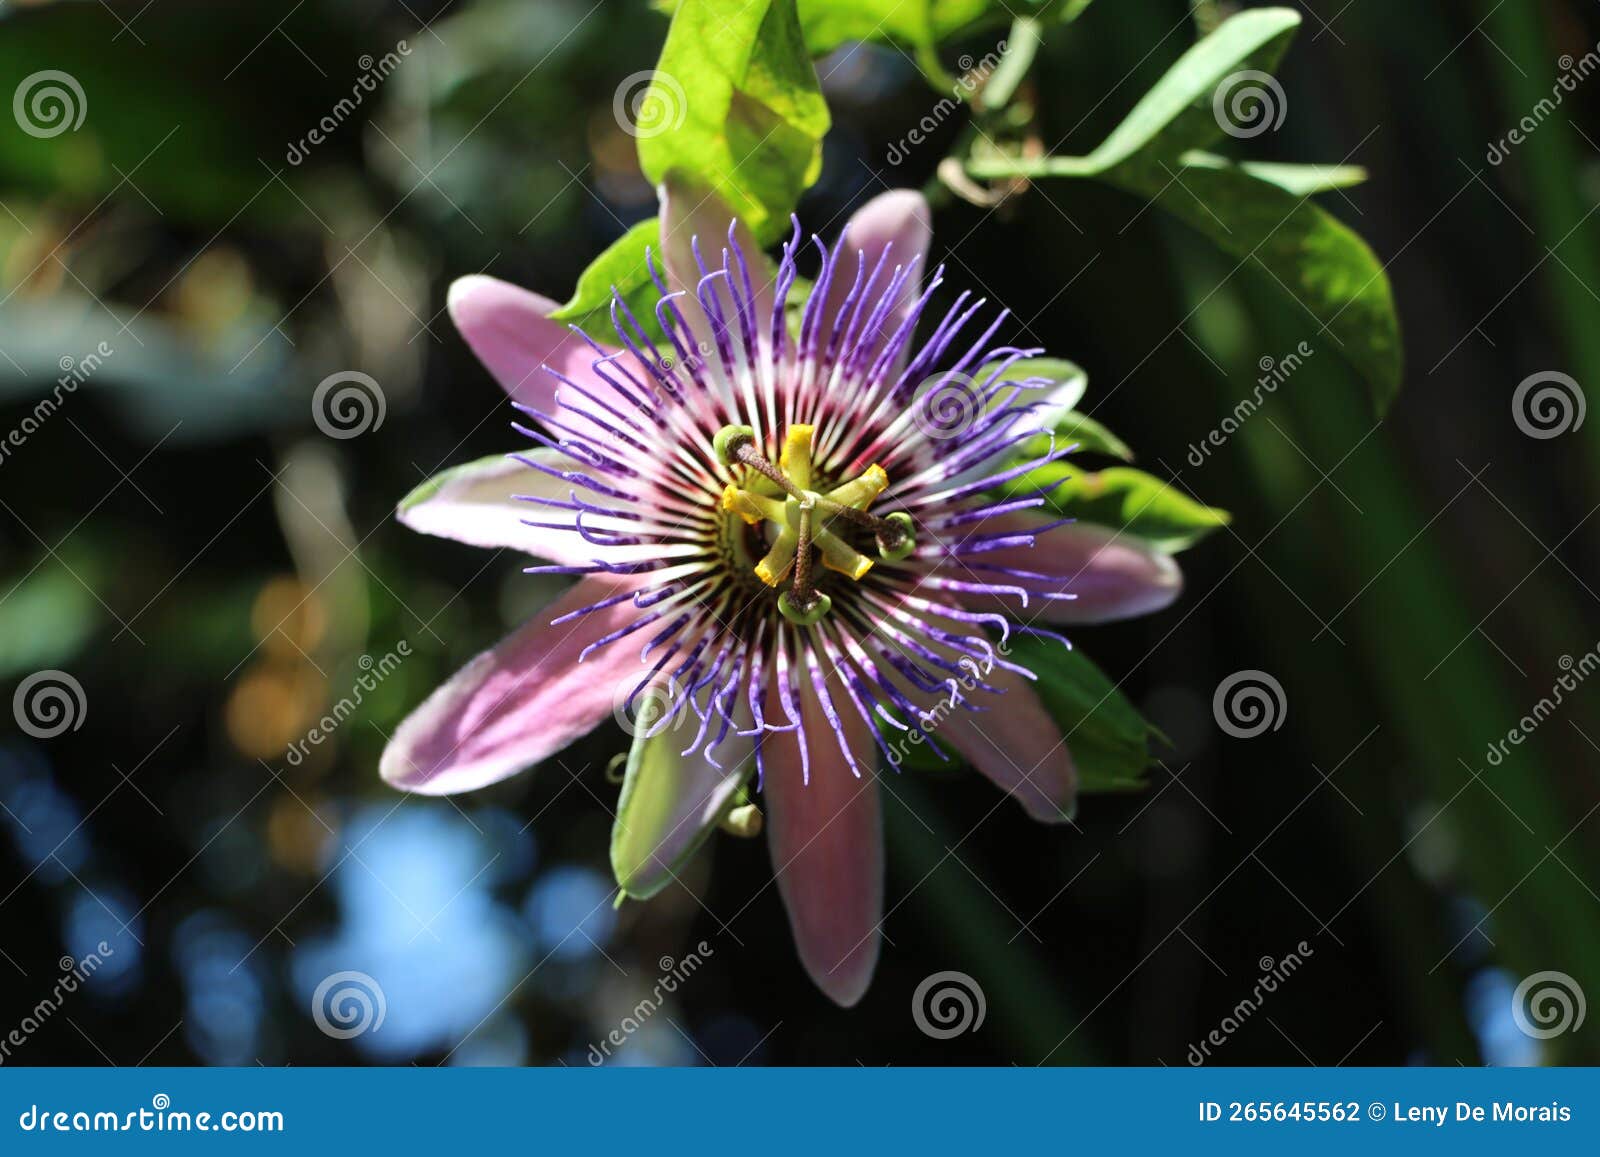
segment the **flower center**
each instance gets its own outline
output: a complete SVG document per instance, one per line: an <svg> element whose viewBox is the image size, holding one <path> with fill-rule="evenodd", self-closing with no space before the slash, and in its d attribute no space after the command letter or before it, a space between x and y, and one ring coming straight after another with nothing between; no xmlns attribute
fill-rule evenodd
<svg viewBox="0 0 1600 1157"><path fill-rule="evenodd" d="M753 526L768 524L775 530L767 553L754 564L754 572L765 585L776 588L792 576L791 587L777 599L782 615L801 626L815 625L830 611L829 595L815 589L812 554L819 554L826 568L858 581L875 565L838 533L845 522L872 531L880 558L894 562L908 557L915 545L911 516L900 511L881 518L868 510L888 486L888 474L876 463L855 479L825 490L812 488L817 481L812 456L813 426L796 424L787 430L776 466L759 451L753 429L746 426L725 426L715 437L716 453L725 464L747 466L746 485L727 484L722 497L721 508Z"/></svg>

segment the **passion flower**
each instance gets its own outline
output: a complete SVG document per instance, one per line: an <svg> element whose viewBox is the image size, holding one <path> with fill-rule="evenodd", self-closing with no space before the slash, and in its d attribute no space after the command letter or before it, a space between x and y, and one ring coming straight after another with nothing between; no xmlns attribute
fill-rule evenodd
<svg viewBox="0 0 1600 1157"><path fill-rule="evenodd" d="M606 345L548 319L556 303L484 276L457 281L448 300L455 323L527 418L515 427L534 444L520 453L455 468L404 500L398 518L418 531L549 560L528 570L578 577L553 605L438 689L397 731L381 762L384 779L401 789L439 795L481 788L538 763L615 714L634 730L610 853L621 891L638 899L657 893L718 824L753 832L759 797L776 876L803 964L828 997L848 1007L866 991L879 953L884 877L878 779L913 744L952 749L1043 822L1071 818L1077 781L1066 743L1005 644L1014 632L1053 634L1044 624L1097 622L1157 610L1175 598L1181 579L1169 556L1110 530L1047 517L1047 496L1005 496L1006 484L1071 451L1048 437L1062 404L1056 381L1028 375L1026 361L1041 352L997 342L1008 316L964 295L914 338L941 274L921 284L930 234L927 204L914 192L885 193L858 211L832 249L812 238L819 271L790 322L803 246L797 225L775 268L722 205L663 189L663 252L651 262L661 343L618 295L610 311L617 341Z"/></svg>

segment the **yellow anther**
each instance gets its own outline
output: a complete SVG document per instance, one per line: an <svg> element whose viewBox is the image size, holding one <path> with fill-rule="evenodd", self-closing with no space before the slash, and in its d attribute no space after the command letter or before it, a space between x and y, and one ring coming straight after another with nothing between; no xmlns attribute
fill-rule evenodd
<svg viewBox="0 0 1600 1157"><path fill-rule="evenodd" d="M780 454L779 467L800 489L807 489L811 486L813 473L812 450L814 429L812 425L799 424L788 427Z"/></svg>
<svg viewBox="0 0 1600 1157"><path fill-rule="evenodd" d="M872 569L874 562L851 547L829 531L824 531L814 537L813 544L819 548L825 567L858 581Z"/></svg>
<svg viewBox="0 0 1600 1157"><path fill-rule="evenodd" d="M777 467L751 457L751 432L742 427L730 427L718 435L728 444L722 460L742 462L749 470L744 486L728 484L721 495L721 508L752 526L771 524L776 532L767 553L752 568L762 583L776 588L793 577L794 591L785 596L790 601L785 616L804 625L827 614L827 595L815 588L811 570L814 547L826 568L856 581L872 570L875 560L855 549L836 531L850 523L882 535L887 524L868 510L888 488L889 478L882 466L874 463L858 477L821 494L811 489L815 476L813 426L801 424L789 427L784 436ZM890 547L901 545L897 537ZM769 487L777 493L763 493Z"/></svg>
<svg viewBox="0 0 1600 1157"><path fill-rule="evenodd" d="M889 482L887 474L879 464L873 464L857 478L830 491L826 496L839 504L861 510L867 509L887 487Z"/></svg>
<svg viewBox="0 0 1600 1157"><path fill-rule="evenodd" d="M723 509L739 516L749 525L756 525L764 521L782 521L785 516L785 503L781 500L752 493L730 483L725 488L722 498Z"/></svg>
<svg viewBox="0 0 1600 1157"><path fill-rule="evenodd" d="M757 577L768 586L776 587L786 579L793 568L798 546L798 534L794 529L786 527L779 535L768 552L754 567Z"/></svg>

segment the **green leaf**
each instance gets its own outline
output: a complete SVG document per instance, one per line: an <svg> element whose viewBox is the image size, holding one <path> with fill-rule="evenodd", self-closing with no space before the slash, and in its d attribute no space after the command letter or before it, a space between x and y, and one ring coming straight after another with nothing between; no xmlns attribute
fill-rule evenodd
<svg viewBox="0 0 1600 1157"><path fill-rule="evenodd" d="M914 51L933 48L942 40L997 13L1009 17L995 0L799 0L799 13L808 50L818 57L849 41L886 42L899 44Z"/></svg>
<svg viewBox="0 0 1600 1157"><path fill-rule="evenodd" d="M1207 236L1226 252L1259 269L1297 302L1366 380L1376 410L1381 416L1398 390L1403 376L1403 350L1391 285L1379 260L1357 234L1306 199L1311 194L1358 183L1366 174L1355 166L1306 166L1233 161L1199 150L1225 131L1212 102L1226 96L1223 83L1240 72L1271 72L1301 19L1290 9L1262 8L1235 14L1183 55L1100 146L1087 155L1023 159L1006 156L976 156L967 165L968 174L983 180L1010 176L1096 178L1152 200Z"/></svg>
<svg viewBox="0 0 1600 1157"><path fill-rule="evenodd" d="M985 25L997 26L1018 16L1016 0L905 0L798 0L798 13L808 51L820 57L850 41L898 44L918 55L934 52L940 42L965 35ZM1094 0L1022 0L1023 4L1039 10L1036 19L1044 23L1068 24L1080 17ZM671 14L680 7L683 0L652 0L652 7Z"/></svg>
<svg viewBox="0 0 1600 1157"><path fill-rule="evenodd" d="M1225 252L1261 270L1318 324L1310 344L1317 345L1324 335L1365 378L1376 412L1384 413L1400 387L1404 371L1401 335L1391 284L1376 254L1354 231L1304 197L1235 165L1130 164L1109 175L1113 184L1148 197L1208 237Z"/></svg>
<svg viewBox="0 0 1600 1157"><path fill-rule="evenodd" d="M1005 42L1006 48L982 89L982 101L987 108L999 108L1007 105L1026 75L1043 43L1044 32L1039 19L1019 15L1014 21Z"/></svg>
<svg viewBox="0 0 1600 1157"><path fill-rule="evenodd" d="M1186 167L1219 168L1233 167L1299 196L1310 196L1317 193L1356 186L1367 180L1368 173L1362 166L1301 164L1244 161L1236 162L1198 149L1184 154L1181 159Z"/></svg>
<svg viewBox="0 0 1600 1157"><path fill-rule="evenodd" d="M664 341L665 337L656 319L654 308L659 295L650 277L646 260L647 247L652 253L659 251L659 220L653 217L636 225L600 254L581 275L572 298L551 315L552 319L571 322L599 340L611 332L610 312L613 287L619 293L652 340Z"/></svg>
<svg viewBox="0 0 1600 1157"><path fill-rule="evenodd" d="M680 0L646 102L663 113L666 123L639 133L638 152L643 172L655 184L675 173L718 194L762 241L771 241L786 228L787 214L821 171L821 143L831 121L796 15L794 0Z"/></svg>
<svg viewBox="0 0 1600 1157"><path fill-rule="evenodd" d="M613 829L610 856L616 881L624 893L637 901L650 898L667 885L702 846L720 820L738 801L739 793L754 772L753 757L720 771L699 754L686 758L679 753L687 743L680 722L652 736L637 734L631 747ZM680 719L693 713L680 708ZM645 695L660 694L654 688Z"/></svg>
<svg viewBox="0 0 1600 1157"><path fill-rule="evenodd" d="M1031 686L1061 730L1078 772L1080 793L1140 790L1145 786L1144 771L1151 765L1150 740L1163 737L1093 663L1078 650L1069 650L1057 641L1015 635L1006 643L1008 660L1023 665L1039 677ZM954 776L969 770L963 758L947 744L939 744L950 760L942 762L932 747L939 741L935 731L931 743L902 745L900 769L938 776Z"/></svg>
<svg viewBox="0 0 1600 1157"><path fill-rule="evenodd" d="M1055 485L1048 495L1051 507L1061 514L1129 533L1167 552L1178 552L1191 546L1230 521L1228 512L1198 503L1177 488L1137 469L1115 466L1099 472L1086 472L1061 463L1052 463L1013 481L1006 489L1009 494L1032 495Z"/></svg>
<svg viewBox="0 0 1600 1157"><path fill-rule="evenodd" d="M913 50L925 49L988 24L1001 24L1020 14L1016 0L890 0L799 0L799 12L808 48L819 57L848 41L898 43ZM1024 4L1039 9L1038 20L1069 23L1087 10L1092 0L1023 0Z"/></svg>
<svg viewBox="0 0 1600 1157"><path fill-rule="evenodd" d="M1094 663L1077 650L1068 650L1056 641L1012 637L1008 658L1033 671L1039 677L1033 688L1061 728L1079 775L1079 791L1085 793L1138 790L1145 786L1144 772L1151 764L1150 741L1161 736Z"/></svg>
<svg viewBox="0 0 1600 1157"><path fill-rule="evenodd" d="M1119 438L1099 422L1077 411L1070 411L1057 422L1058 444L1078 443L1077 453L1093 453L1119 458L1125 461L1132 461L1134 457L1132 450Z"/></svg>
<svg viewBox="0 0 1600 1157"><path fill-rule="evenodd" d="M1249 9L1230 18L1188 51L1155 85L1102 144L1085 159L1102 173L1143 152L1172 158L1217 140L1225 131L1213 106L1223 82L1241 71L1272 72L1302 18L1292 8Z"/></svg>

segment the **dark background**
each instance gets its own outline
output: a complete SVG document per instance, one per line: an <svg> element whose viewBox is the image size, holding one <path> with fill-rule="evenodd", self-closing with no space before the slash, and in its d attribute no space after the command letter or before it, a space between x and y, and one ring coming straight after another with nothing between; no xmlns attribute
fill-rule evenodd
<svg viewBox="0 0 1600 1157"><path fill-rule="evenodd" d="M1200 468L1184 459L1254 382L1260 357L1282 358L1317 327L1280 289L1153 208L1088 182L1039 187L992 211L941 197L934 245L952 283L1011 306L1034 338L1091 372L1087 409L1134 445L1143 468L1234 512L1234 524L1185 555L1186 597L1160 616L1074 636L1172 739L1143 796L1087 799L1074 832L1032 826L974 777L904 776L889 814L888 944L873 989L853 1012L828 1005L798 967L761 843L719 837L679 890L612 912L606 848L615 789L604 770L626 738L608 726L530 775L457 801L399 797L376 778L384 736L438 682L549 595L516 559L410 535L391 520L394 500L440 467L516 446L503 396L442 313L449 280L482 270L562 299L594 253L654 207L612 108L618 84L654 63L666 22L637 0L196 2L0 4L0 96L46 67L77 77L88 104L79 130L42 140L0 124L0 429L19 428L70 358L108 340L115 354L0 466L0 692L42 669L66 670L85 690L80 726L48 740L0 731L0 1035L23 1021L58 981L59 959L110 946L104 967L4 1060L12 1064L586 1063L587 1052L701 939L706 964L618 1051L618 1064L1182 1063L1276 962L1300 951L1304 965L1212 1053L1217 1064L1600 1062L1599 1018L1542 1041L1516 1027L1513 989L1544 970L1600 997L1600 687L1583 686L1497 767L1485 754L1600 638L1600 418L1549 441L1526 437L1511 418L1517 383L1542 370L1600 383L1599 77L1587 79L1499 166L1486 153L1600 37L1591 0L1436 3L1315 0L1281 71L1289 116L1241 155L1367 165L1371 182L1321 200L1371 241L1393 277L1408 345L1407 385L1380 426L1355 374L1321 350ZM1088 150L1196 36L1182 0L1105 0L1048 45L1033 74L1045 143ZM963 118L891 168L887 149L939 101L897 49L871 47L822 65L836 126L802 219L827 236L864 195L928 181ZM382 384L385 422L353 440L329 439L312 423L311 392L329 373L356 368ZM948 1041L919 1032L910 1005L920 980L946 968L969 973L987 996L982 1028ZM383 1026L345 1042L320 1032L310 1013L317 983L344 969L374 977L387 1001ZM1285 689L1282 726L1250 740L1224 735L1211 715L1217 684L1243 669L1268 671ZM285 752L374 660L404 641L413 653L331 740L294 767ZM287 151L399 40L411 51L359 111L296 166ZM1004 26L947 53L991 51Z"/></svg>

